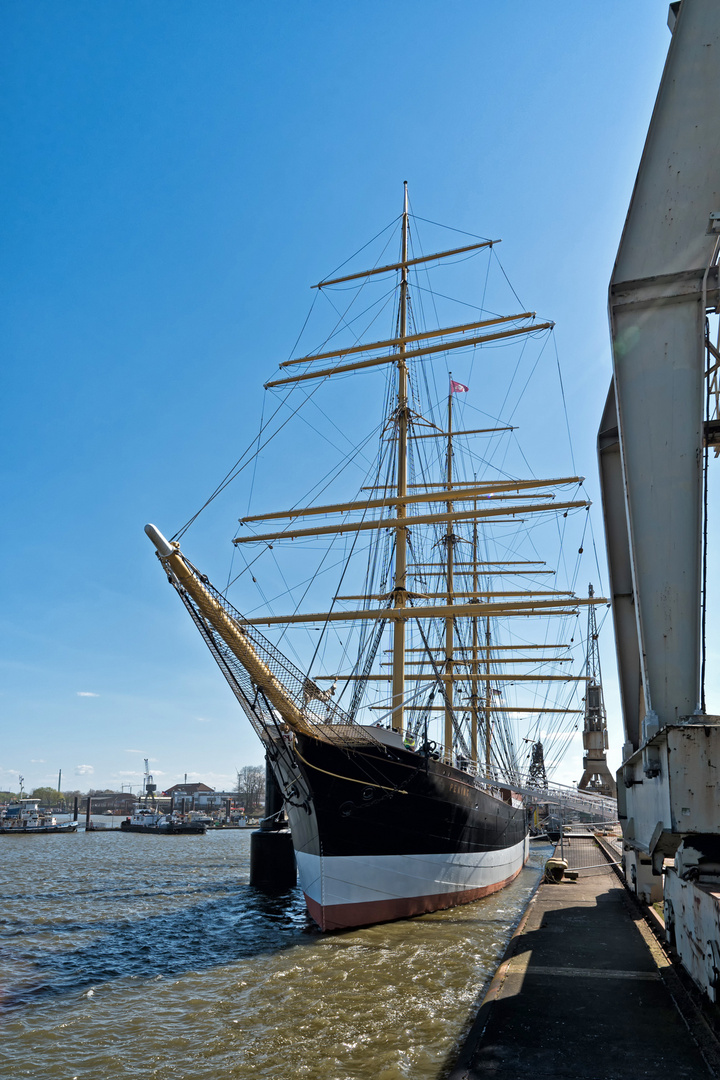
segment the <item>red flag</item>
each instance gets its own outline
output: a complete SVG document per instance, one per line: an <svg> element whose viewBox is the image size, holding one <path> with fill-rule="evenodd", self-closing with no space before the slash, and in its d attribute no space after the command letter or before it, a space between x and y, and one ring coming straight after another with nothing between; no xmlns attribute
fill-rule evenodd
<svg viewBox="0 0 720 1080"><path fill-rule="evenodd" d="M469 387L461 383L455 381L451 379L450 382L450 393L469 392Z"/></svg>

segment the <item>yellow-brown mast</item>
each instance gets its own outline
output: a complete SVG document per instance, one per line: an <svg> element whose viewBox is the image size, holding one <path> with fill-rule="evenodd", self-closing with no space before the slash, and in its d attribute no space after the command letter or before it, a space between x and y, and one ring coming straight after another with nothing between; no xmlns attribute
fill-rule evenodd
<svg viewBox="0 0 720 1080"><path fill-rule="evenodd" d="M405 358L407 325L408 251L408 230L409 222L407 181L404 185L404 202L402 218L401 275L399 303L399 358L397 362L399 378L397 416L398 447L397 470L397 490L398 502L396 510L397 523L395 531L395 572L393 598L395 608L405 608L407 593L407 527L404 520L406 516L408 421L408 371ZM393 624L392 715L392 729L402 732L404 727L405 656L406 619L396 618Z"/></svg>
<svg viewBox="0 0 720 1080"><path fill-rule="evenodd" d="M486 621L486 674L487 678L485 696L485 772L487 779L491 778L491 751L492 729L492 689L490 680L491 662L491 641L490 620L489 615Z"/></svg>
<svg viewBox="0 0 720 1080"><path fill-rule="evenodd" d="M472 679L471 689L471 757L474 767L478 769L478 679ZM478 650L478 622L477 617L472 617L471 673L477 676ZM473 556L472 569L473 591L477 593L479 589L477 553L477 520L473 524Z"/></svg>
<svg viewBox="0 0 720 1080"><path fill-rule="evenodd" d="M452 763L453 738L453 715L454 687L452 678L453 670L454 620L451 614L445 621L445 670L448 677L445 686L444 745L449 762ZM453 513L453 502L449 499L447 503L448 519L445 538L446 550L446 591L448 608L454 603L454 540L452 511ZM448 394L447 461L447 483L448 491L452 491L453 478L452 459L452 379L450 376Z"/></svg>

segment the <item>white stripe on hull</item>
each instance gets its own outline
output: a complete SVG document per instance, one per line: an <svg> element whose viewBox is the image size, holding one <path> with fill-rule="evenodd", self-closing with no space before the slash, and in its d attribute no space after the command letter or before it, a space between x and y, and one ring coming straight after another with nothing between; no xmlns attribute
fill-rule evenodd
<svg viewBox="0 0 720 1080"><path fill-rule="evenodd" d="M311 914L323 929L362 925L426 911L436 910L472 900L497 890L514 878L527 860L529 844L527 837L522 843L498 851L467 853L379 856L348 856L326 857L296 852L299 878Z"/></svg>

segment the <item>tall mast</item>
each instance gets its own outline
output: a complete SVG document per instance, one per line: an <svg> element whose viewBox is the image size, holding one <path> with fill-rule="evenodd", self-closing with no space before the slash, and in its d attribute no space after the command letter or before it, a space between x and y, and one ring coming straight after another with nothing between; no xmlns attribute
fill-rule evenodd
<svg viewBox="0 0 720 1080"><path fill-rule="evenodd" d="M478 756L478 643L478 617L472 617L472 651L471 672L474 677L471 686L471 758L473 764L477 770L479 763ZM478 593L479 587L477 551L478 530L476 520L473 524L473 531L472 588L474 593Z"/></svg>
<svg viewBox="0 0 720 1080"><path fill-rule="evenodd" d="M452 764L453 734L453 687L454 619L452 614L445 619L445 670L448 677L445 687L444 743L447 758ZM454 603L454 539L452 518L449 517L446 530L446 586L447 604L449 608ZM452 491L453 474L452 463L452 379L450 376L448 394L447 465L447 481L448 491ZM451 515L453 510L453 502L448 499L447 506L448 514Z"/></svg>
<svg viewBox="0 0 720 1080"><path fill-rule="evenodd" d="M485 693L485 769L487 778L491 777L491 751L492 729L492 691L490 679L491 669L491 642L490 617L488 616L486 622L486 647L485 654L487 679Z"/></svg>
<svg viewBox="0 0 720 1080"><path fill-rule="evenodd" d="M397 524L395 531L395 574L393 598L395 608L405 607L407 595L407 527L404 522L406 515L408 422L408 371L405 358L407 329L408 249L408 236L409 226L407 181L405 181L402 221L401 272L399 308L399 353L397 363L399 376L397 414L398 434L397 487L398 502L396 514ZM392 712L392 729L402 732L404 728L404 707L406 619L395 619L393 627Z"/></svg>

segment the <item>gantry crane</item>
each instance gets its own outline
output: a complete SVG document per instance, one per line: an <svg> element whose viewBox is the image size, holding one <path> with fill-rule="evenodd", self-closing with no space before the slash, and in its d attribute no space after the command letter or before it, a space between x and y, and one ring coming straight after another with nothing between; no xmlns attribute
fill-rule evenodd
<svg viewBox="0 0 720 1080"><path fill-rule="evenodd" d="M586 688L583 733L583 775L578 785L579 790L588 790L610 797L616 797L616 784L607 764L608 734L601 673L597 622L594 604L588 606L588 623L586 667ZM590 600L594 595L594 589L591 583L589 589Z"/></svg>
<svg viewBox="0 0 720 1080"><path fill-rule="evenodd" d="M720 908L713 893L720 887L720 718L706 712L703 681L704 632L703 566L708 445L717 441L717 425L708 409L708 379L719 353L707 335L720 301L717 264L720 245L720 4L717 0L683 0L670 6L671 43L610 284L609 311L613 350L613 377L599 432L599 458L625 736L622 766L618 774L618 802L624 837L624 860L627 878L639 896L649 904L664 895L667 926L685 966L713 1000L720 983Z"/></svg>

